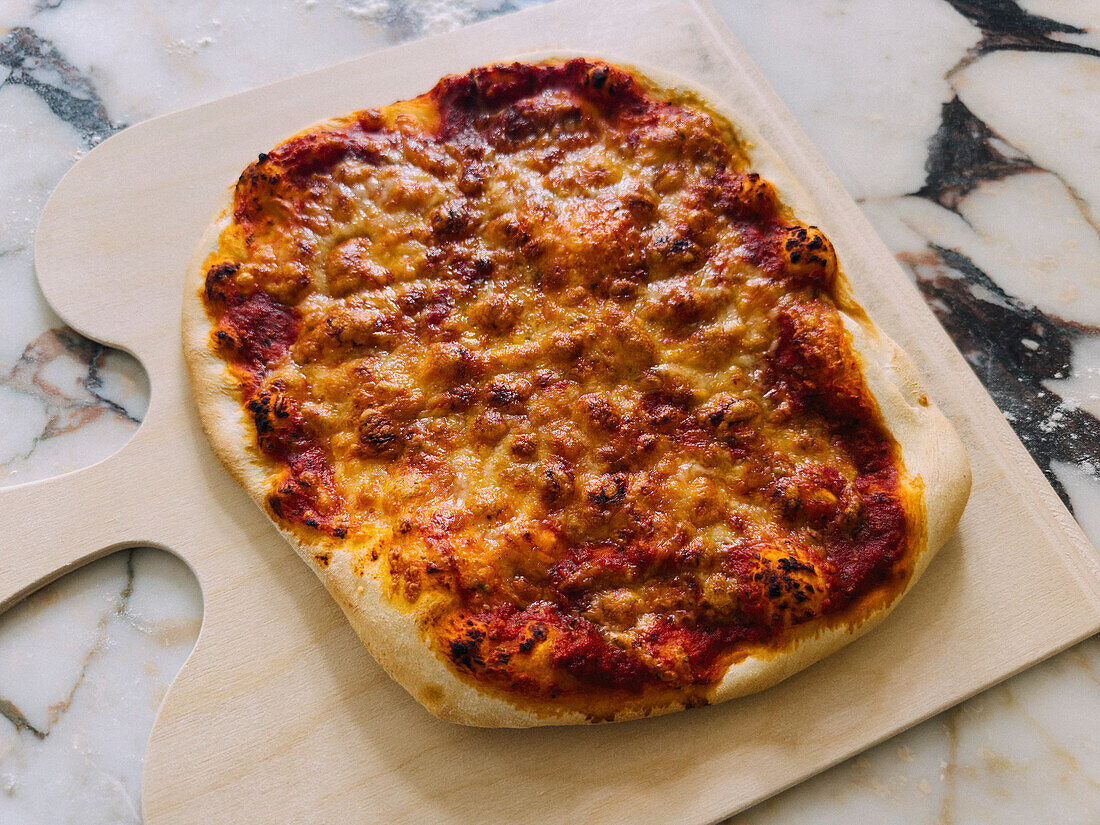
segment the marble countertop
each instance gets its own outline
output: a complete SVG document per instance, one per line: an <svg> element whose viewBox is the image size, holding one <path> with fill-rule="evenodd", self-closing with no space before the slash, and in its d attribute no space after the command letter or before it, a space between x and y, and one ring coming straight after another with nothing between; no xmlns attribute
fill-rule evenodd
<svg viewBox="0 0 1100 825"><path fill-rule="evenodd" d="M1100 7L1091 0L718 0L716 6L898 258L1093 544L1100 544L1100 95ZM97 0L8 0L0 9L0 393L0 484L17 484L88 465L118 449L138 428L149 398L141 365L68 330L44 302L33 278L34 227L51 190L69 167L101 141L128 124L536 3L519 0L284 0L250 6L215 2L120 4ZM203 597L185 564L162 551L136 548L105 557L42 589L0 617L0 823L139 823L142 753L159 703L194 642L201 623ZM1097 823L1100 818L1100 642L1095 637L729 821L748 823Z"/></svg>

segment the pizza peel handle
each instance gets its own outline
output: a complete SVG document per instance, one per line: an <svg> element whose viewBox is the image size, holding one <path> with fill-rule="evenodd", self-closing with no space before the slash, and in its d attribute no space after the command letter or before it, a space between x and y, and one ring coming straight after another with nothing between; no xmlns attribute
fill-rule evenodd
<svg viewBox="0 0 1100 825"><path fill-rule="evenodd" d="M119 453L95 466L54 478L0 490L0 532L3 536L3 551L0 555L0 612L31 592L76 567L110 551L129 544L136 534L120 529L119 521L128 520L125 503L133 501L118 488L124 475L118 470L127 463L127 458ZM121 509L111 503L124 503Z"/></svg>
<svg viewBox="0 0 1100 825"><path fill-rule="evenodd" d="M156 546L177 551L183 556L193 533L186 521L194 516L192 496L182 495L177 486L181 474L174 462L180 438L166 444L163 434L167 428L161 404L154 404L138 433L119 451L96 464L52 478L0 490L0 533L3 537L0 559L0 611L7 608L29 593L78 566L119 548L138 546Z"/></svg>
<svg viewBox="0 0 1100 825"><path fill-rule="evenodd" d="M219 507L210 500L219 483L205 480L212 458L192 413L179 343L180 283L195 235L182 231L165 238L177 220L186 224L186 208L166 221L169 202L164 196L162 166L152 146L163 145L161 121L151 121L112 136L74 166L58 185L44 209L35 238L35 264L39 283L50 304L67 323L88 337L136 354L150 376L151 398L147 416L135 436L116 453L97 464L41 481L0 490L0 515L4 552L0 556L0 610L71 569L113 550L128 546L158 546L177 552L197 569L198 557L220 545L218 538L195 531L200 510ZM242 497L223 490L229 501L239 504ZM205 213L195 208L195 225L201 225ZM148 173L138 178L131 170L144 167Z"/></svg>
<svg viewBox="0 0 1100 825"><path fill-rule="evenodd" d="M80 565L119 547L156 538L139 530L134 510L142 502L128 491L136 489L138 458L148 437L143 428L122 450L94 465L57 477L0 490L0 515L4 551L0 558L0 609L6 608L36 588ZM125 319L142 315L131 310L120 318L108 318L103 305L108 293L114 291L119 298L125 291L122 285L103 284L100 274L87 271L101 258L94 249L85 255L78 251L85 241L84 221L73 221L74 213L91 212L104 190L90 181L102 176L103 158L112 154L112 144L127 142L124 134L105 142L72 168L53 193L42 216L36 236L36 267L41 287L55 310L75 328L101 341L116 344L130 341ZM123 239L99 235L93 242L106 246Z"/></svg>

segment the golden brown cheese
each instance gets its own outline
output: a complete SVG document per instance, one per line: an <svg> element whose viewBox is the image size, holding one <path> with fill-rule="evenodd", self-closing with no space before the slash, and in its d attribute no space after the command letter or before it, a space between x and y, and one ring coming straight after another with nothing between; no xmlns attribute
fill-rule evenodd
<svg viewBox="0 0 1100 825"><path fill-rule="evenodd" d="M600 715L624 696L671 694L701 702L733 661L785 645L794 627L832 615L842 619L902 590L911 570L913 514L905 511L899 450L883 427L835 308L836 259L824 235L790 216L768 183L750 172L730 126L690 103L662 100L621 71L592 60L549 65L492 67L445 80L422 98L356 114L295 137L251 165L235 188L234 219L209 262L204 298L215 327L214 344L231 364L256 425L258 445L278 466L267 501L282 523L323 536L354 554L357 573L380 577L392 603L416 611L430 644L463 677L499 694Z"/></svg>

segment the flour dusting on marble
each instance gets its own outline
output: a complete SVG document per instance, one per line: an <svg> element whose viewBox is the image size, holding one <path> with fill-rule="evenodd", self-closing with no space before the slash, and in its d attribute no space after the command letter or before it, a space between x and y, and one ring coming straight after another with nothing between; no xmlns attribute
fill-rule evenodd
<svg viewBox="0 0 1100 825"><path fill-rule="evenodd" d="M347 11L352 16L395 29L405 36L416 36L436 34L452 30L493 16L546 2L546 0L422 0L416 3L409 3L402 0L344 0Z"/></svg>

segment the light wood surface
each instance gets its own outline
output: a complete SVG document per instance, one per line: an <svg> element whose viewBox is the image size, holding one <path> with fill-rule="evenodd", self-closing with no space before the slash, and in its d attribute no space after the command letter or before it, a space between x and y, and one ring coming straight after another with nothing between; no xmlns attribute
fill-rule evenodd
<svg viewBox="0 0 1100 825"><path fill-rule="evenodd" d="M739 810L970 696L1100 629L1100 573L1091 547L898 266L745 54L707 5L687 0L609 2L565 0L140 124L104 142L71 170L46 206L37 236L36 261L42 290L65 320L90 337L134 352L149 372L153 395L146 421L122 451L94 466L57 478L1 491L0 609L85 561L122 546L153 545L175 552L195 569L205 600L204 623L195 649L166 697L150 739L144 773L144 816L148 824L193 823L709 822ZM416 95L442 75L531 50L548 48L585 52L676 73L710 89L777 149L818 205L850 279L876 321L915 358L936 401L956 425L970 452L975 486L960 528L910 595L880 629L777 687L743 700L654 720L591 728L487 730L451 726L428 715L374 664L321 586L211 455L189 396L178 340L183 271L220 192L256 154L317 119Z"/></svg>

